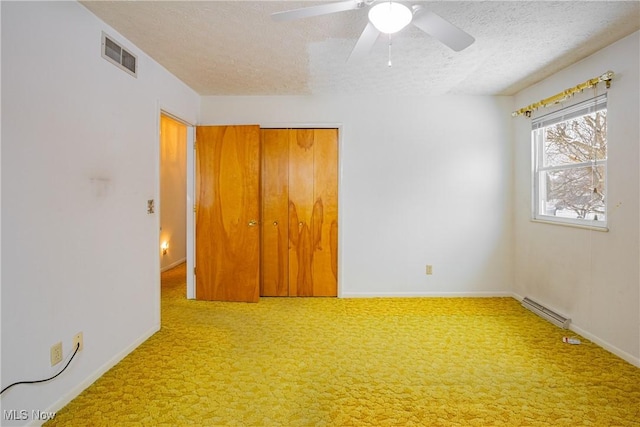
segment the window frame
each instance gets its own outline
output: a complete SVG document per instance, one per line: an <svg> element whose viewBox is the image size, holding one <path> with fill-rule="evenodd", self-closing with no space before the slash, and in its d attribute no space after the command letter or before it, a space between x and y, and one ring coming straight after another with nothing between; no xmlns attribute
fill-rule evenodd
<svg viewBox="0 0 640 427"><path fill-rule="evenodd" d="M531 134L532 176L531 201L531 221L593 229L601 231L608 231L608 207L607 203L608 187L608 168L607 163L609 143L607 134L607 159L594 159L590 161L551 166L544 166L544 129L550 126L600 111L606 110L608 121L607 98L607 92L582 102L571 105L532 120ZM583 168L599 166L604 169L604 220L599 220L561 217L541 213L541 188L540 179L544 172L550 172Z"/></svg>

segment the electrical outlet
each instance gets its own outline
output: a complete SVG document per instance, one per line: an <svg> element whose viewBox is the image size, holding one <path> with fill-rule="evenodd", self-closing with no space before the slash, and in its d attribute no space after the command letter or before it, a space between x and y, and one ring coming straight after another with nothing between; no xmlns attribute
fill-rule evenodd
<svg viewBox="0 0 640 427"><path fill-rule="evenodd" d="M83 332L80 332L73 336L73 351L76 351L76 347L78 346L79 343L78 351L84 350L83 349Z"/></svg>
<svg viewBox="0 0 640 427"><path fill-rule="evenodd" d="M63 342L58 342L52 346L50 350L50 354L51 366L53 366L61 362L63 358L62 343Z"/></svg>
<svg viewBox="0 0 640 427"><path fill-rule="evenodd" d="M433 266L431 265L426 265L426 275L432 275L433 273Z"/></svg>

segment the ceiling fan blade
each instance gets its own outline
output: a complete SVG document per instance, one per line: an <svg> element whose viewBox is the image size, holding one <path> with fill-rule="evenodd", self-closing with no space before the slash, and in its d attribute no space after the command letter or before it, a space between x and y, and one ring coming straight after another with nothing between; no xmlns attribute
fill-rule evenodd
<svg viewBox="0 0 640 427"><path fill-rule="evenodd" d="M460 51L471 45L475 40L473 37L438 15L420 6L414 6L414 13L412 23L421 30L434 37L455 51Z"/></svg>
<svg viewBox="0 0 640 427"><path fill-rule="evenodd" d="M360 60L361 59L368 54L378 38L380 32L369 22L361 34L348 59L348 62Z"/></svg>
<svg viewBox="0 0 640 427"><path fill-rule="evenodd" d="M287 21L316 16L357 9L364 6L364 2L353 0L348 0L344 1L331 3L280 12L273 13L271 16L274 21Z"/></svg>

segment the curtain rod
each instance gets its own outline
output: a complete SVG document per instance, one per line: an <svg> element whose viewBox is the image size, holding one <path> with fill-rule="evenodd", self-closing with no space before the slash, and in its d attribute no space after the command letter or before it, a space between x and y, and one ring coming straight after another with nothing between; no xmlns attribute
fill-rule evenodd
<svg viewBox="0 0 640 427"><path fill-rule="evenodd" d="M606 87L609 88L615 72L608 71L599 76L586 81L574 87L564 90L564 91L550 97L522 108L512 113L512 117L523 115L530 117L533 111L541 107L545 107L556 104L563 101L577 93L589 88L596 86L599 82L606 82Z"/></svg>

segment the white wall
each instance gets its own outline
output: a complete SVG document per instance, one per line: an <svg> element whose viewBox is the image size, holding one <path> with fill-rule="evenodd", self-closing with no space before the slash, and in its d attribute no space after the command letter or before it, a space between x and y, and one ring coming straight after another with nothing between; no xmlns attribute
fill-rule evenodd
<svg viewBox="0 0 640 427"><path fill-rule="evenodd" d="M319 127L341 125L339 217L340 246L339 251L339 293L343 296L460 294L467 295L500 295L509 292L512 280L512 199L511 98L448 96L440 97L202 97L201 124L233 124L256 123L266 127L282 124L293 127L312 124ZM425 264L433 264L433 276L425 276Z"/></svg>
<svg viewBox="0 0 640 427"><path fill-rule="evenodd" d="M400 295L510 295L512 291L538 299L571 316L578 329L637 364L640 356L640 255L638 93L638 33L517 95L515 105L511 97L206 97L201 99L191 90L75 2L2 2L2 249L2 387L16 380L43 378L59 370L49 366L49 346L61 340L68 355L72 337L77 331L84 331L85 347L66 373L51 383L13 388L2 396L2 409L57 409L159 327L159 216L146 214L146 200L159 198L159 112L161 108L194 123L341 126L340 241L340 291L343 296ZM536 101L609 69L617 73L609 98L609 219L610 231L606 233L529 222L530 149L528 120L510 118L513 108ZM100 31L105 30L138 55L141 72L136 80L99 57ZM425 263L434 265L434 276L424 275Z"/></svg>
<svg viewBox="0 0 640 427"><path fill-rule="evenodd" d="M47 384L15 386L2 396L2 410L43 410L59 408L104 371L159 328L159 216L146 214L147 199L158 199L159 175L159 113L161 108L195 123L199 106L199 96L76 2L2 2L2 340L2 387L14 381L44 378L60 370L61 364L50 368L49 347L62 340L65 356L71 351L73 334L83 330L85 347L62 376ZM103 29L139 56L139 78L128 75L99 56Z"/></svg>
<svg viewBox="0 0 640 427"><path fill-rule="evenodd" d="M608 97L608 233L548 224L531 222L531 167L530 120L525 118L514 119L515 133L515 230L516 272L515 292L522 296L528 296L571 317L575 330L640 367L640 283L639 172L640 160L638 119L640 115L639 32L631 35L518 94L515 98L517 109L552 95L610 70L616 73ZM577 101L595 96L591 90L573 98Z"/></svg>

